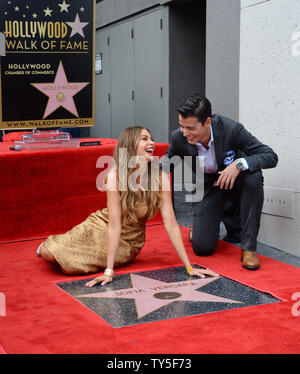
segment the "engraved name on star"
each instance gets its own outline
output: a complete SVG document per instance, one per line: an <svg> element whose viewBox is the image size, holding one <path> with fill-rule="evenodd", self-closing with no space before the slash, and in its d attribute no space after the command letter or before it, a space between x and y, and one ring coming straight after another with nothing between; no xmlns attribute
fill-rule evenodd
<svg viewBox="0 0 300 374"><path fill-rule="evenodd" d="M123 289L78 295L75 297L90 298L111 298L134 299L136 308L137 318L139 319L152 312L164 306L176 301L210 302L219 303L242 303L242 302L221 297L196 290L218 279L218 277L203 278L169 283L134 274L130 274L132 288Z"/></svg>
<svg viewBox="0 0 300 374"><path fill-rule="evenodd" d="M63 3L57 5L62 9L60 9L60 13L63 12L63 11L68 12L68 7L72 5L71 4L67 4L65 1L65 0L63 2Z"/></svg>
<svg viewBox="0 0 300 374"><path fill-rule="evenodd" d="M73 97L91 82L81 82L77 83L73 82L68 82L62 62L60 61L59 65L54 82L52 83L31 83L34 87L49 97L48 101L43 117L43 119L47 117L57 109L61 106L77 117L79 117L75 103Z"/></svg>
<svg viewBox="0 0 300 374"><path fill-rule="evenodd" d="M66 22L72 29L70 37L71 38L78 33L79 34L83 37L85 37L83 30L83 28L87 26L90 23L86 22L81 22L79 16L77 12L74 22Z"/></svg>

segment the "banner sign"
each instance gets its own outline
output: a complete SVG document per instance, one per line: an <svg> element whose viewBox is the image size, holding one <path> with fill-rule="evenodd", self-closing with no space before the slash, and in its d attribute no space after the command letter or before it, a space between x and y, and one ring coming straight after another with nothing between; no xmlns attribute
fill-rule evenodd
<svg viewBox="0 0 300 374"><path fill-rule="evenodd" d="M95 0L1 0L0 9L0 129L19 129L59 127L77 127L94 126L94 86L95 74L94 70L95 62L94 49L95 37Z"/></svg>

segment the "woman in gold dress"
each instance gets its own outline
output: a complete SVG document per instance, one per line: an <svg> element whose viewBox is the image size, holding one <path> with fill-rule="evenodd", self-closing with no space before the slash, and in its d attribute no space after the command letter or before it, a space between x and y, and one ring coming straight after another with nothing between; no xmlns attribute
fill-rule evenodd
<svg viewBox="0 0 300 374"><path fill-rule="evenodd" d="M89 274L105 269L104 274L90 281L86 285L90 287L100 282L104 285L113 279L115 267L123 266L133 261L145 243L145 224L160 210L166 230L174 247L187 270L188 275L203 277L207 274L215 276L219 275L209 270L193 268L190 264L183 242L180 229L177 223L172 204L169 176L159 169L152 156L155 146L149 130L139 126L134 126L122 131L114 152L114 165L107 174L105 181L105 186L107 194L107 208L92 213L87 219L63 235L51 235L39 246L37 254L47 261L59 264L63 272L67 274Z"/></svg>

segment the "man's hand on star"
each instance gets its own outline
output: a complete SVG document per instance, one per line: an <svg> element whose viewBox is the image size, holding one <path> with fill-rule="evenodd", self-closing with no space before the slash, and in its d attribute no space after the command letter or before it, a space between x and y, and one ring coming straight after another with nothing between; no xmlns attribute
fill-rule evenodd
<svg viewBox="0 0 300 374"><path fill-rule="evenodd" d="M221 189L225 188L226 190L229 189L227 188L232 189L235 181L240 172L240 171L236 166L235 162L232 162L231 164L226 167L223 171L219 172L220 175L217 181L217 186Z"/></svg>

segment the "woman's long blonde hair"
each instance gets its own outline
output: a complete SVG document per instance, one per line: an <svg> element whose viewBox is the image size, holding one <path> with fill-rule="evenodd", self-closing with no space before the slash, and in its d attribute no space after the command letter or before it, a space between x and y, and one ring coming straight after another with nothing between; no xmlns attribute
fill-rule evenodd
<svg viewBox="0 0 300 374"><path fill-rule="evenodd" d="M119 185L124 187L120 189L121 209L122 219L126 218L132 223L138 223L136 212L137 207L140 200L138 193L132 190L128 181L129 177L137 168L129 167L128 163L131 158L137 156L137 149L140 139L141 132L145 129L151 134L149 130L140 126L134 126L126 129L122 132L114 151L114 159L116 168L116 172L119 179ZM146 179L149 187L141 191L142 199L147 201L148 209L145 219L148 220L154 216L161 206L161 197L160 193L161 185L161 173L157 162L152 161L147 163L147 177Z"/></svg>

